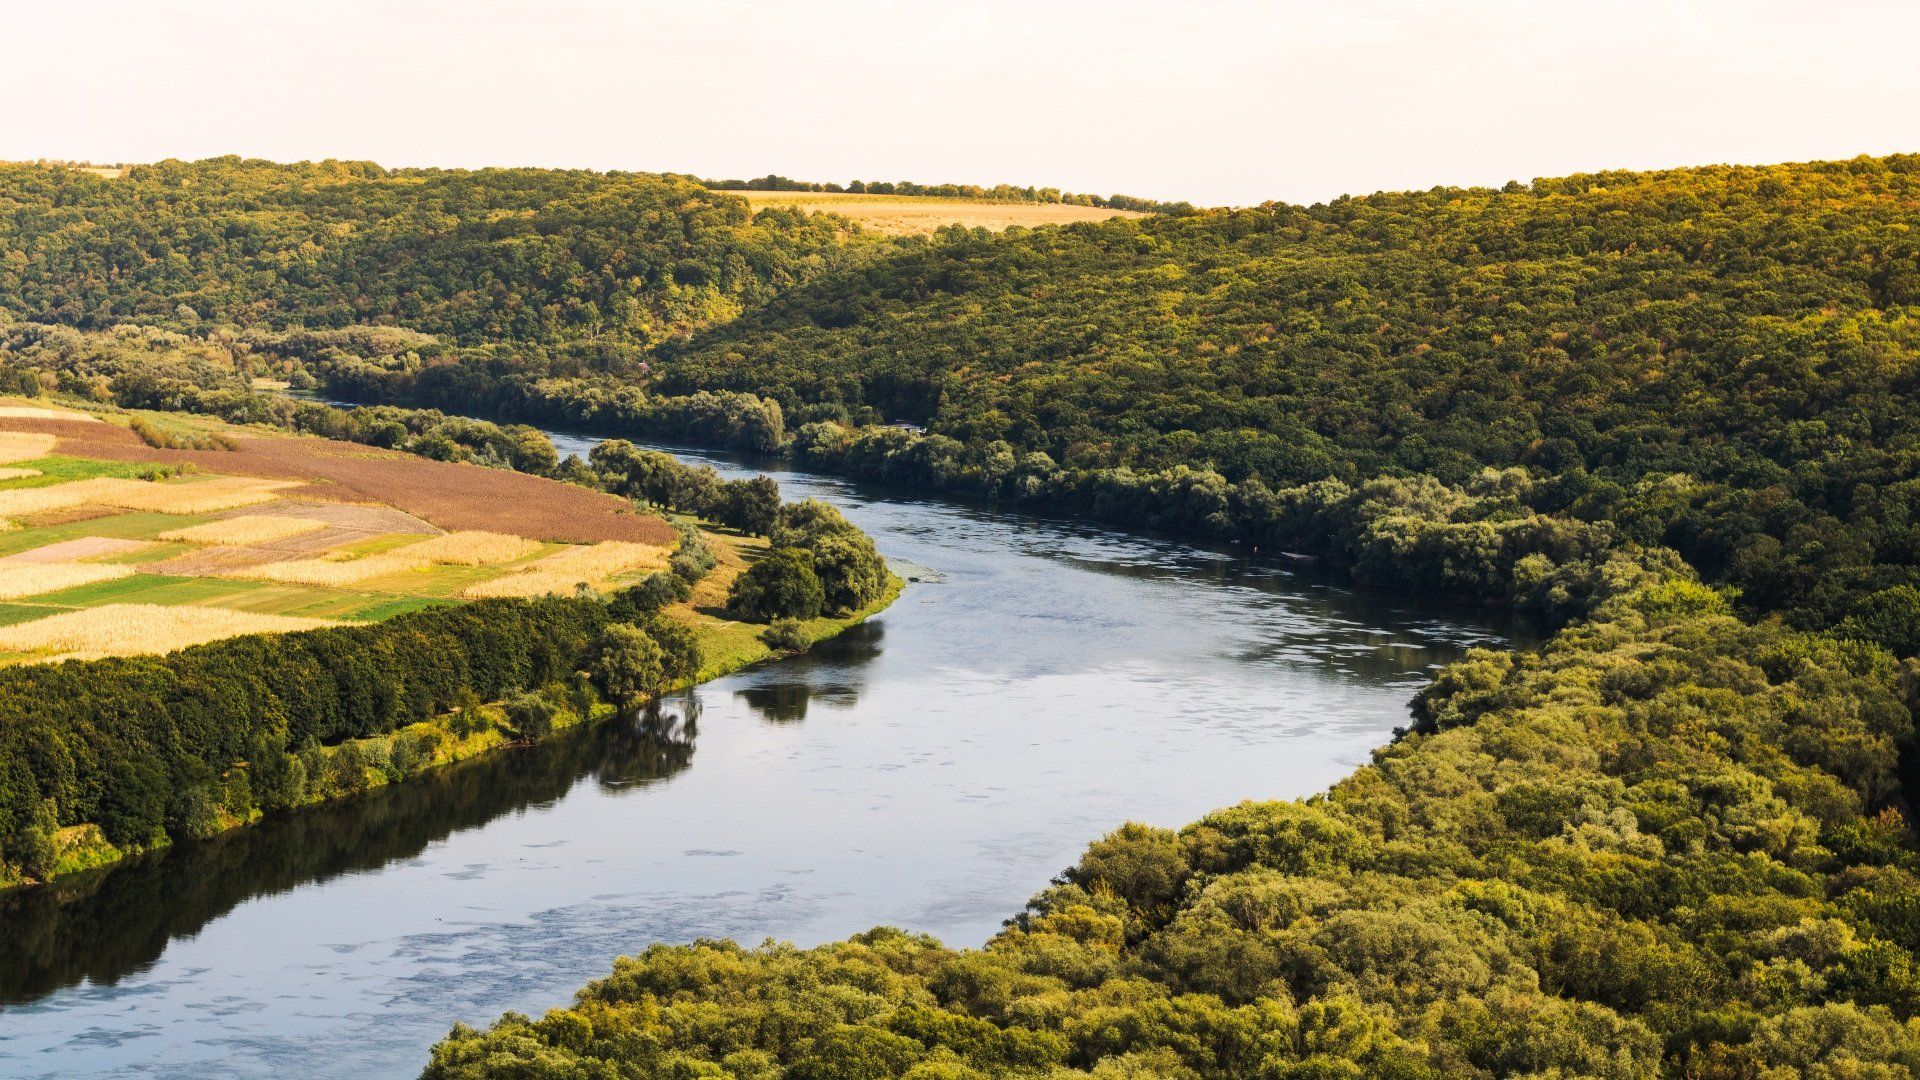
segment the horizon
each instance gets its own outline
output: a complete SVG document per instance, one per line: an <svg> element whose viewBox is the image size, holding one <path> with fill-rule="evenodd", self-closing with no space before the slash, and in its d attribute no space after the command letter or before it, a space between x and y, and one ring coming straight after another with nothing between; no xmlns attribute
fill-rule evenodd
<svg viewBox="0 0 1920 1080"><path fill-rule="evenodd" d="M126 169L176 161L190 164L227 158L284 166L324 164L328 162L368 164L390 171L420 170L471 171L532 169L541 170L686 177L703 184L729 183L774 177L793 182L814 184L909 183L932 186L956 182L924 177L892 176L850 177L845 180L790 175L777 170L763 171L744 176L702 176L682 170L663 170L508 164L465 166L426 164L392 164L371 159L339 158L268 159L235 154L217 154L198 158L159 158L141 161L125 160L114 161L46 158L16 159L0 158L0 165L35 165L81 169ZM1837 164L1862 158L1876 159L1920 155L1920 146L1913 149L1799 160L1698 162L1637 168L1602 167L1565 173L1509 178L1524 185L1603 173L1626 172L1648 174L1715 169L1765 169ZM1209 204L1192 202L1198 210L1237 209L1268 205L1317 206L1336 201L1444 189L1467 191L1498 191L1502 184L1436 184L1342 192L1311 203L1290 203L1278 199L1246 204ZM986 189L1001 183L1009 187L1052 188L1066 195L1142 197L1134 191L1073 189L1039 180L1002 180L973 184ZM1176 195L1160 198L1165 203L1187 202ZM735 193L733 188L713 188L722 193ZM922 196L899 195L890 197L915 198ZM746 188L750 192L770 189Z"/></svg>
<svg viewBox="0 0 1920 1080"><path fill-rule="evenodd" d="M1920 8L1884 1L1659 4L1630 0L1548 11L1512 0L1372 0L1336 8L1223 0L1165 13L1155 4L1017 6L997 0L958 11L845 0L799 10L758 0L728 0L692 7L573 0L250 5L231 0L159 7L123 0L86 0L17 14L18 40L86 43L84 63L63 49L30 49L0 75L14 99L52 102L0 116L0 158L139 162L230 155L271 160L372 160L389 167L535 167L678 173L720 179L777 174L822 182L912 179L919 183L1018 184L1218 206L1324 202L1344 194L1468 187L1608 170L1847 159L1920 149L1920 67L1904 60L1904 43L1920 35Z"/></svg>

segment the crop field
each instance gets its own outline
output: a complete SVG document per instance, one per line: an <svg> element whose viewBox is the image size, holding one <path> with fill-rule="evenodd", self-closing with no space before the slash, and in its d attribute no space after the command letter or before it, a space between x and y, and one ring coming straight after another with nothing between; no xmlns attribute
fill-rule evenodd
<svg viewBox="0 0 1920 1080"><path fill-rule="evenodd" d="M235 449L176 451L145 445L112 412L97 416L0 400L0 455L10 472L0 472L0 664L164 652L229 636L377 620L435 604L621 587L665 566L675 537L670 525L611 496L522 474L441 462L350 444L237 428L208 421Z"/></svg>
<svg viewBox="0 0 1920 1080"><path fill-rule="evenodd" d="M926 235L950 224L986 228L995 232L1014 225L1028 227L1144 216L1138 212L1056 203L1031 203L914 196L748 190L726 192L744 198L756 209L777 205L844 216L869 229L889 235Z"/></svg>

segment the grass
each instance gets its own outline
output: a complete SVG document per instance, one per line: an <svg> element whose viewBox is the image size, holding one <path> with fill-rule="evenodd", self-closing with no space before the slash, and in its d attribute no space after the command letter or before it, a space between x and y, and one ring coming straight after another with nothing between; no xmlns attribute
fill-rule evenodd
<svg viewBox="0 0 1920 1080"><path fill-rule="evenodd" d="M169 470L151 463L115 461L61 456L47 456L10 462L14 466L30 468L36 471L36 476L11 478L0 482L0 492L51 486L73 481L101 478L136 478L155 475Z"/></svg>

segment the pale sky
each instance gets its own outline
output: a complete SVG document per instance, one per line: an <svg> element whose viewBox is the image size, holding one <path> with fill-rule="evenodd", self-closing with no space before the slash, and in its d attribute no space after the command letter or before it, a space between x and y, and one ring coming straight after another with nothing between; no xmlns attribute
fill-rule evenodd
<svg viewBox="0 0 1920 1080"><path fill-rule="evenodd" d="M1920 149L1920 3L1915 0L1579 0L1317 0L1313 2L892 2L848 0L0 0L6 46L0 74L0 159L50 158L126 162L232 154L278 159L367 158L388 165L539 165L685 172L704 176L1030 183L1219 204L1322 200L1342 193L1507 181L1603 168L1790 161Z"/></svg>

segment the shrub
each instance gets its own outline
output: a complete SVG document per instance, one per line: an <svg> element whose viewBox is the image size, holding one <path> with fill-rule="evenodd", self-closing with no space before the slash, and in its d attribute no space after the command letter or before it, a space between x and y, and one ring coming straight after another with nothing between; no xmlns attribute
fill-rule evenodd
<svg viewBox="0 0 1920 1080"><path fill-rule="evenodd" d="M789 618L774 619L761 634L761 640L770 647L777 650L792 653L804 652L811 646L812 640L800 620Z"/></svg>

